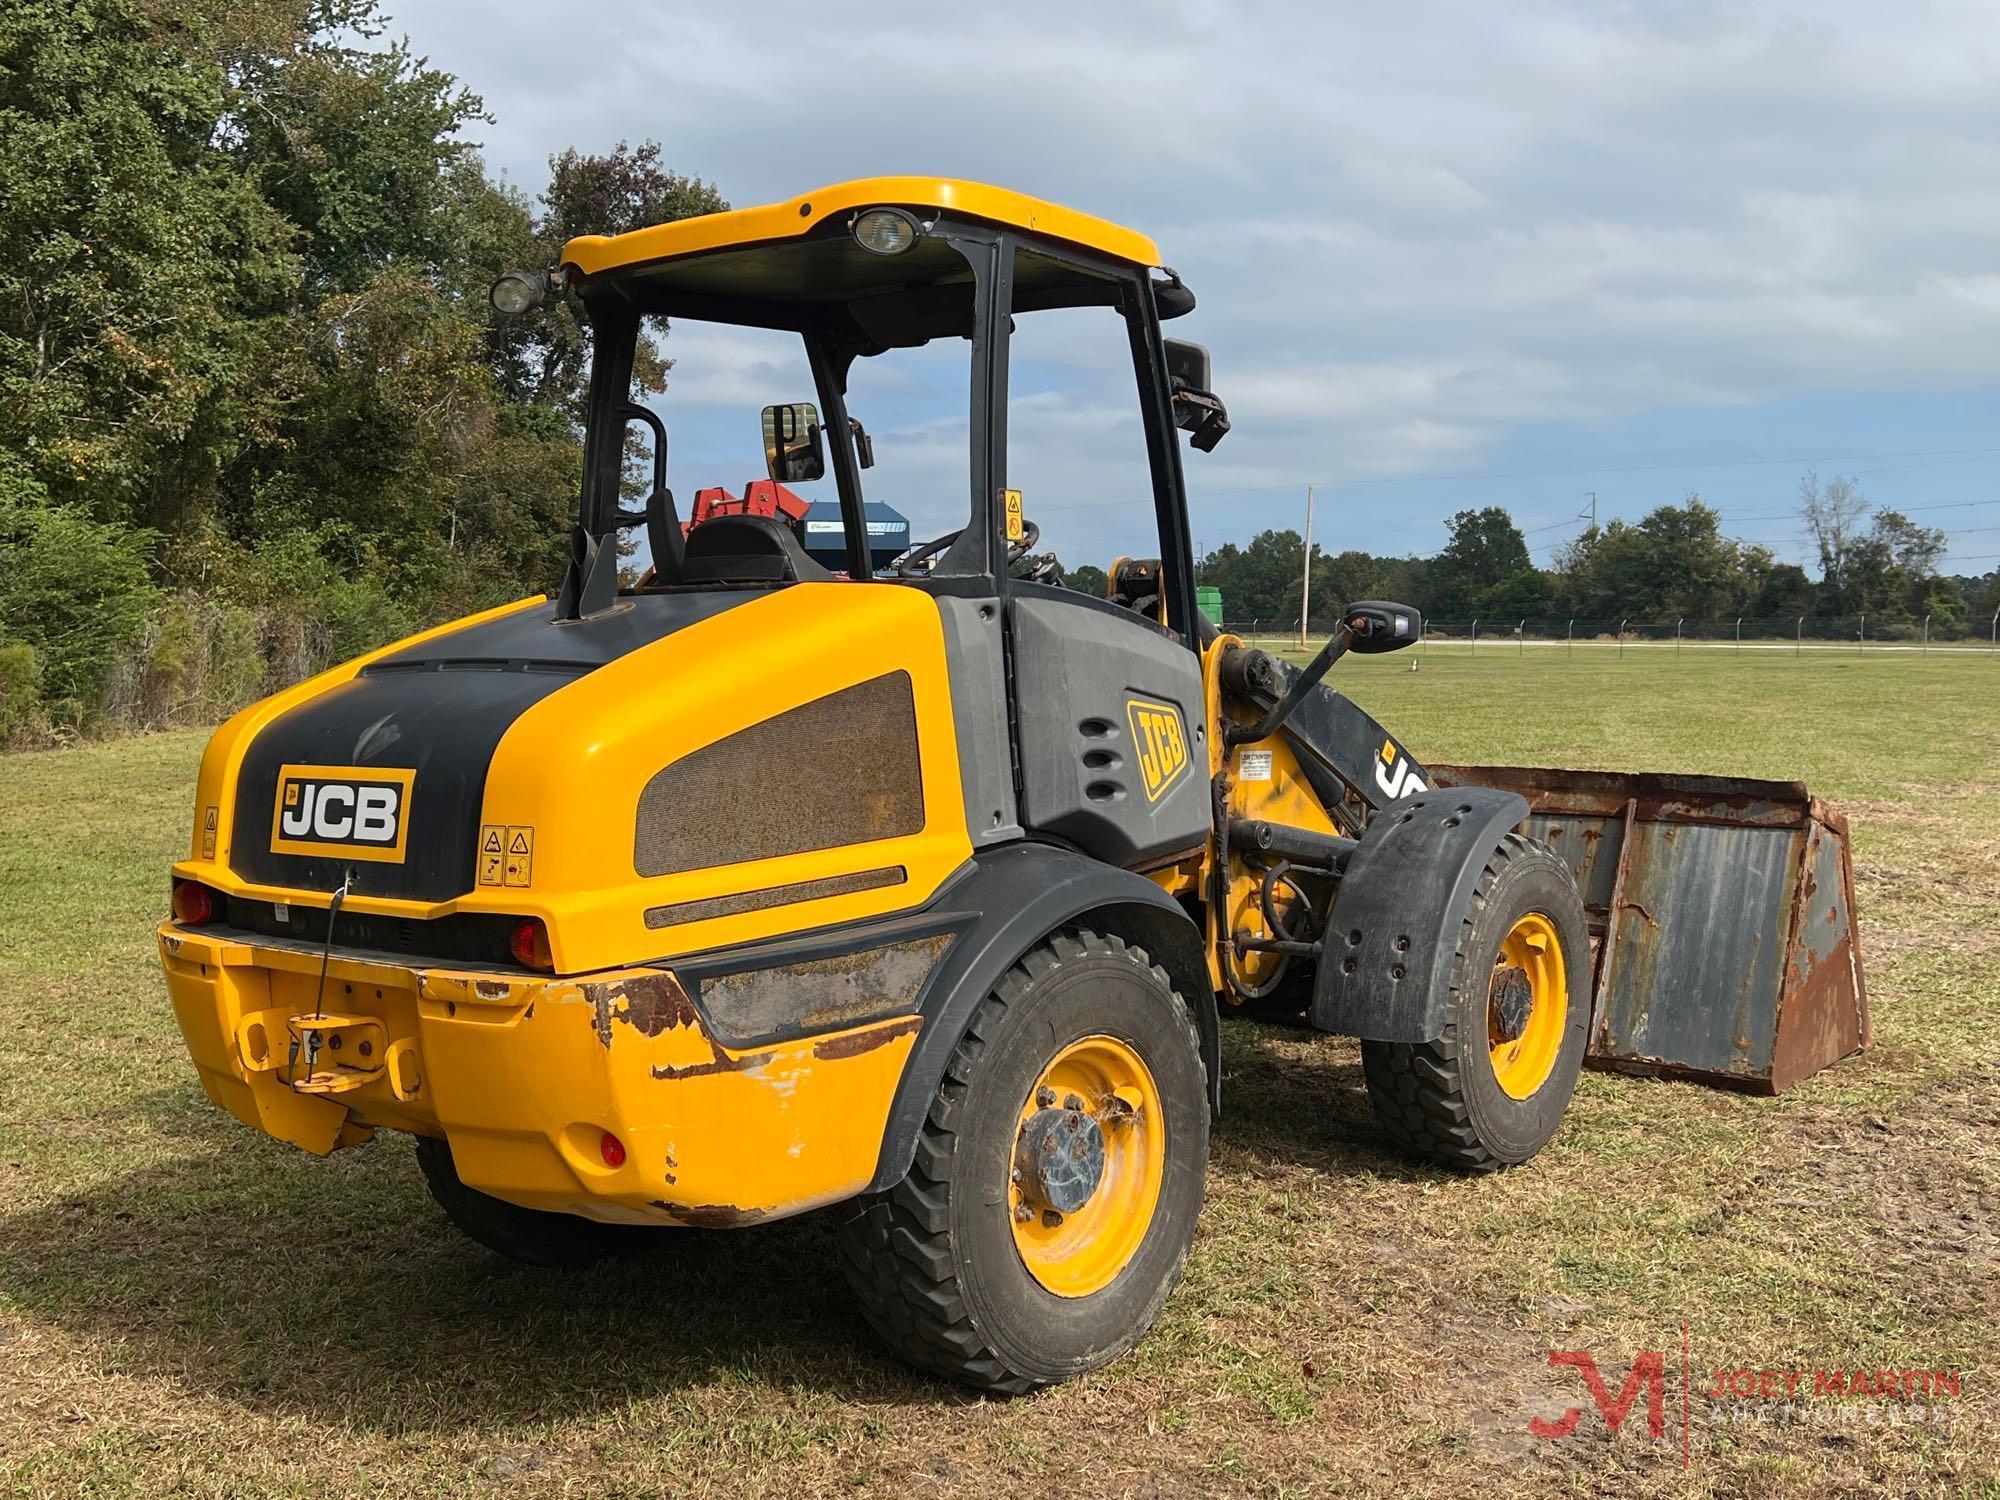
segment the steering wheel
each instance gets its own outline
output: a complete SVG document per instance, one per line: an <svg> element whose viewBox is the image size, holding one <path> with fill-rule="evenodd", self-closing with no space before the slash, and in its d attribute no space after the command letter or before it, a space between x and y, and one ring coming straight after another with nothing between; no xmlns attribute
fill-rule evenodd
<svg viewBox="0 0 2000 1500"><path fill-rule="evenodd" d="M1053 587L1065 587L1064 573L1054 552L1032 559L1032 565L1024 576L1029 581Z"/></svg>
<svg viewBox="0 0 2000 1500"><path fill-rule="evenodd" d="M898 576L907 578L917 576L915 570L919 564L933 560L961 536L964 528L959 528L913 548L898 558L894 565L894 571ZM1022 537L1008 544L1005 561L1011 565L1027 555L1039 541L1039 528L1033 521L1024 519Z"/></svg>

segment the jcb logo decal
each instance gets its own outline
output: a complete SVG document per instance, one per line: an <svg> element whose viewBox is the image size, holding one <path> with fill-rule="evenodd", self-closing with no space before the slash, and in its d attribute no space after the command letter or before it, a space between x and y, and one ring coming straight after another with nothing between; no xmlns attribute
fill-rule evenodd
<svg viewBox="0 0 2000 1500"><path fill-rule="evenodd" d="M1375 778L1386 799L1392 801L1404 796L1428 790L1427 782L1415 771L1413 763L1397 749L1393 741L1385 739L1375 767Z"/></svg>
<svg viewBox="0 0 2000 1500"><path fill-rule="evenodd" d="M1127 705L1128 721L1148 800L1155 803L1189 768L1190 758L1179 709L1167 704L1131 699Z"/></svg>
<svg viewBox="0 0 2000 1500"><path fill-rule="evenodd" d="M334 856L378 862L403 863L405 856L408 806L415 771L404 769L287 765L280 767L270 845L274 852L313 856Z"/></svg>

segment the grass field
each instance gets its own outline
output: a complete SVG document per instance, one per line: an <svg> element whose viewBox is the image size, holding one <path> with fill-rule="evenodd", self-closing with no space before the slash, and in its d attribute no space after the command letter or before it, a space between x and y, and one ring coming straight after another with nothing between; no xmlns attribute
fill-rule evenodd
<svg viewBox="0 0 2000 1500"><path fill-rule="evenodd" d="M1343 664L1335 678L1423 757L1799 776L1850 812L1877 1046L1775 1101L1590 1073L1554 1146L1526 1169L1479 1181L1416 1168L1384 1149L1368 1114L1353 1043L1232 1022L1207 1209L1184 1283L1138 1352L1086 1381L1015 1402L987 1402L913 1376L878 1353L847 1303L819 1217L729 1235L686 1232L649 1260L566 1277L509 1268L454 1236L424 1193L406 1139L319 1160L249 1133L203 1100L168 1012L152 946L169 861L183 849L200 735L174 734L0 760L0 1492L28 1495L634 1495L666 1492L1170 1495L1219 1493L2000 1494L2000 971L2000 663L1979 659L1488 655ZM1829 1423L1710 1423L1702 1396L1715 1369L1959 1369L1963 1387L1921 1423L1889 1421L1878 1403L1826 1404ZM1574 1373L1549 1369L1550 1349L1594 1350L1613 1384L1642 1350L1667 1352L1668 1438L1649 1438L1641 1410L1609 1438ZM1686 1469L1679 1425L1683 1320L1697 1377ZM1573 1437L1542 1441L1525 1424L1577 1404L1586 1414Z"/></svg>

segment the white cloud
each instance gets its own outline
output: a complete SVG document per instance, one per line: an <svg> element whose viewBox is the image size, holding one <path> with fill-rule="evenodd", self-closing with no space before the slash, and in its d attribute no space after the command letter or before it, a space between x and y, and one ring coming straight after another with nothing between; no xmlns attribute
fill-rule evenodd
<svg viewBox="0 0 2000 1500"><path fill-rule="evenodd" d="M655 136L675 166L713 178L736 203L764 201L858 174L928 170L1003 182L1152 232L1203 301L1182 332L1209 344L1236 429L1214 459L1192 459L1208 486L1470 466L1526 424L1600 424L1671 408L1720 408L1833 392L1950 390L2000 385L2000 6L1912 3L1416 4L1394 7L1183 1L1092 8L1039 0L951 17L908 0L834 14L789 0L746 9L635 5L566 23L535 7L427 0L399 17L423 47L489 100L489 155L531 190L550 151ZM1049 439L1087 455L1090 433L1072 422Z"/></svg>

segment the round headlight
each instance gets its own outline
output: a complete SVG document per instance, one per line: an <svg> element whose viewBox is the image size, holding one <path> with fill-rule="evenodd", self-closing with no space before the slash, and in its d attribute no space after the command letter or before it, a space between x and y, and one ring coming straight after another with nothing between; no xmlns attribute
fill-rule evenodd
<svg viewBox="0 0 2000 1500"><path fill-rule="evenodd" d="M546 288L545 278L525 272L508 272L497 278L489 290L489 300L495 309L505 315L517 315L530 310L542 302Z"/></svg>
<svg viewBox="0 0 2000 1500"><path fill-rule="evenodd" d="M892 208L873 208L860 213L853 223L853 236L862 247L878 254L891 255L904 253L913 247L922 232L915 218L903 210Z"/></svg>

